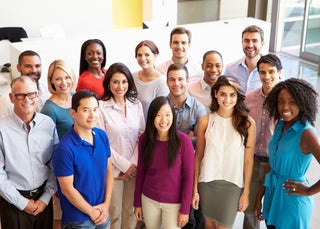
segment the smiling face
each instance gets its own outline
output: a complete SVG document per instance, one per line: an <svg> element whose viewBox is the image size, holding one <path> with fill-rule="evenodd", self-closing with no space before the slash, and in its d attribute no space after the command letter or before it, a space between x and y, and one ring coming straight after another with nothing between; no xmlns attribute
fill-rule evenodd
<svg viewBox="0 0 320 229"><path fill-rule="evenodd" d="M40 56L34 55L31 56L24 56L19 64L17 64L17 69L20 73L20 75L25 75L31 77L36 81L40 80L42 69L41 61L39 57Z"/></svg>
<svg viewBox="0 0 320 229"><path fill-rule="evenodd" d="M81 131L85 131L92 130L93 127L95 127L97 122L99 118L99 109L97 100L93 97L88 97L90 98L84 98L80 100L80 104L77 109L77 110L72 109L71 108L70 113L74 120L74 125L77 130Z"/></svg>
<svg viewBox="0 0 320 229"><path fill-rule="evenodd" d="M217 100L218 105L219 103L219 110L223 112L224 114L228 115L232 114L232 113L237 102L238 94L237 96L237 91L231 86L221 86L217 92L215 93L215 97Z"/></svg>
<svg viewBox="0 0 320 229"><path fill-rule="evenodd" d="M93 43L89 45L88 45L87 49L86 47L85 58L89 66L89 68L101 68L102 63L104 58L103 51L103 49L101 45L97 43Z"/></svg>
<svg viewBox="0 0 320 229"><path fill-rule="evenodd" d="M269 95L268 94L272 89L279 81L281 70L278 71L276 67L277 66L273 66L268 63L261 63L259 66L259 74L262 85L263 91L265 95Z"/></svg>
<svg viewBox="0 0 320 229"><path fill-rule="evenodd" d="M185 70L181 69L179 70L172 70L168 73L167 80L167 85L170 91L170 96L173 97L179 97L181 96L186 97L187 95L187 78Z"/></svg>
<svg viewBox="0 0 320 229"><path fill-rule="evenodd" d="M11 102L14 104L14 111L22 120L26 121L26 120L30 121L32 119L37 106L37 103L39 99L39 95L36 83L30 79L26 78L24 82L20 80L15 82L12 86L12 93L9 94Z"/></svg>
<svg viewBox="0 0 320 229"><path fill-rule="evenodd" d="M147 69L154 68L154 65L157 55L153 53L152 52L150 48L146 46L141 46L137 51L137 56L136 58L139 65L142 69Z"/></svg>
<svg viewBox="0 0 320 229"><path fill-rule="evenodd" d="M126 92L127 93L129 85L127 77L122 73L118 72L117 72L113 74L110 80L109 87L114 99L122 99L122 101L125 97Z"/></svg>
<svg viewBox="0 0 320 229"><path fill-rule="evenodd" d="M221 58L218 54L212 53L207 55L204 61L204 63L202 63L202 69L204 72L204 76L203 78L206 83L211 87L214 85L218 78L222 73L223 67L222 59Z"/></svg>
<svg viewBox="0 0 320 229"><path fill-rule="evenodd" d="M189 39L187 34L173 34L171 39L170 47L172 51L172 54L174 59L178 59L187 58L188 52L190 48L190 46Z"/></svg>
<svg viewBox="0 0 320 229"><path fill-rule="evenodd" d="M264 43L261 39L261 37L259 33L257 32L246 32L243 34L242 41L242 47L246 57L249 58L254 58L260 54L260 50L261 50L264 44Z"/></svg>
<svg viewBox="0 0 320 229"><path fill-rule="evenodd" d="M56 94L70 94L71 91L73 87L73 82L69 74L67 73L63 70L59 68L57 68L54 72L52 76L51 82L53 85L55 89Z"/></svg>
<svg viewBox="0 0 320 229"><path fill-rule="evenodd" d="M294 98L287 89L283 89L279 92L278 97L278 103L277 108L278 106L278 111L283 120L286 121L289 126L293 125L299 118L300 109L296 102Z"/></svg>
<svg viewBox="0 0 320 229"><path fill-rule="evenodd" d="M169 104L166 104L162 105L157 114L154 120L154 125L157 130L158 134L158 136L168 136L169 130L173 122L173 115L172 110Z"/></svg>

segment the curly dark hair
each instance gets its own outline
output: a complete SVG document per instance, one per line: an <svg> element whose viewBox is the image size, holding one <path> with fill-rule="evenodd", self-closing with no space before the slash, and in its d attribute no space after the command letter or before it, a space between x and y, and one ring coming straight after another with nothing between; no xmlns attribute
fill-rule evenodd
<svg viewBox="0 0 320 229"><path fill-rule="evenodd" d="M272 118L276 121L281 120L281 116L278 110L278 96L281 90L285 89L291 94L299 108L300 109L299 118L304 125L308 120L313 126L316 119L316 114L318 113L318 109L317 98L318 94L315 90L311 84L304 80L296 78L290 78L286 80L278 83L272 90L267 97L264 103L264 107L266 108L269 113L270 118Z"/></svg>
<svg viewBox="0 0 320 229"><path fill-rule="evenodd" d="M210 108L211 112L217 112L219 108L219 106L216 96L215 98L215 94L219 91L220 87L225 86L230 86L234 88L237 94L237 101L235 106L234 109L232 117L232 123L234 128L244 139L244 146L246 147L247 140L248 136L248 129L251 125L248 119L248 114L249 110L245 103L244 102L245 98L245 94L240 84L236 78L232 76L228 76L222 75L224 76L220 76L215 84L212 88L211 92L212 102Z"/></svg>

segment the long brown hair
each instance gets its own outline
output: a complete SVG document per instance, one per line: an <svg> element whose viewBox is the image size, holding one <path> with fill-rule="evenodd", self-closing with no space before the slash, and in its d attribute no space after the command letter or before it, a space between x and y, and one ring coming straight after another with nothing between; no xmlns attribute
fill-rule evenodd
<svg viewBox="0 0 320 229"><path fill-rule="evenodd" d="M246 106L244 102L245 98L245 94L240 84L237 79L231 76L220 76L217 81L213 87L211 91L212 102L210 108L211 112L215 112L219 110L219 106L216 96L215 98L215 94L219 91L220 87L225 86L230 86L234 88L237 94L237 101L235 106L234 109L232 117L232 122L233 126L238 133L243 137L244 141L244 146L246 147L247 140L248 136L248 129L251 125L248 119L248 114L249 110L247 106Z"/></svg>

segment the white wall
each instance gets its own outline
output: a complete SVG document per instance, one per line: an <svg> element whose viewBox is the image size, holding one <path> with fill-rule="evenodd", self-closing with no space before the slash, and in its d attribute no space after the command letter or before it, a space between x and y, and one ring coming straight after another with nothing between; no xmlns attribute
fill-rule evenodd
<svg viewBox="0 0 320 229"><path fill-rule="evenodd" d="M50 24L60 24L65 32L66 36L70 36L86 34L100 34L104 31L109 31L112 27L112 0L89 0L91 1L83 0L31 0L27 1L23 0L1 0L0 27L15 26L24 27L29 37L40 37L40 27Z"/></svg>
<svg viewBox="0 0 320 229"><path fill-rule="evenodd" d="M217 0L193 0L191 1L178 1L177 22L178 24L182 24L195 23L202 22L215 21L219 19L219 1Z"/></svg>
<svg viewBox="0 0 320 229"><path fill-rule="evenodd" d="M245 17L247 17L248 4L248 0L235 0L237 1L231 0L219 0L220 4L220 8L219 17L220 20L232 18Z"/></svg>
<svg viewBox="0 0 320 229"><path fill-rule="evenodd" d="M207 22L195 24L187 24L183 25L192 32L192 44L189 54L192 60L196 62L200 65L204 53L211 49L217 50L221 53L226 64L231 61L240 58L243 54L241 43L241 32L247 25L256 24L262 27L265 33L266 40L269 40L270 28L270 23L250 18L245 18L241 19L233 19L221 21ZM157 59L157 65L168 59L172 56L169 44L170 33L173 27L169 27L142 29L135 28L129 29L120 29L114 30L107 34L101 34L95 37L102 40L106 46L107 50L107 62L106 67L115 62L122 62L128 66L132 72L140 69L134 56L134 50L137 44L142 40L149 39L154 41L159 49L160 53ZM47 69L50 63L55 59L65 59L73 68L78 73L81 44L90 37L84 33L82 36L67 37L63 39L28 39L23 42L12 43L10 46L11 58L11 65L16 66L19 54L23 51L29 49L36 51L41 57L43 68L41 81L46 82ZM268 43L263 48L262 53L266 53L269 48ZM15 67L13 67L13 76L19 75Z"/></svg>
<svg viewBox="0 0 320 229"><path fill-rule="evenodd" d="M163 27L169 24L169 26L173 26L177 25L177 0L161 0L163 1L155 0L144 0L142 1L143 15L143 23L149 28Z"/></svg>
<svg viewBox="0 0 320 229"><path fill-rule="evenodd" d="M238 1L230 0L178 0L177 23L180 24L196 23L201 22L215 21L219 20L235 18L242 18L247 17L248 4L248 0L236 0Z"/></svg>

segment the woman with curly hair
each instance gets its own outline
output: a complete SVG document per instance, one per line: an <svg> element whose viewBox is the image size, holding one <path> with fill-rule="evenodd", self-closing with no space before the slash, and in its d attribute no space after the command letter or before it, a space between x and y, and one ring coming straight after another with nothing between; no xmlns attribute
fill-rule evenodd
<svg viewBox="0 0 320 229"><path fill-rule="evenodd" d="M284 229L289 228L301 229L310 228L313 206L313 199L311 196L320 191L320 181L311 186L305 176L310 164L313 155L320 164L320 146L319 139L313 126L316 118L317 108L317 93L309 83L303 80L294 78L291 78L277 84L269 94L265 102L265 107L268 111L270 116L278 123L269 144L269 170L265 176L264 186L257 195L255 213L256 217L261 220L265 219L268 228ZM261 201L264 194L263 211L261 215Z"/></svg>
<svg viewBox="0 0 320 229"><path fill-rule="evenodd" d="M212 99L212 103L210 108L211 112L199 120L196 144L195 165L193 199L192 201L193 207L197 209L199 205L199 200L205 219L205 228L232 228L236 215L237 211L244 211L247 207L249 203L249 193L253 164L253 157L255 141L255 124L252 118L248 114L248 109L244 103L245 95L239 83L234 77L228 76L220 76L213 87L211 93Z"/></svg>

